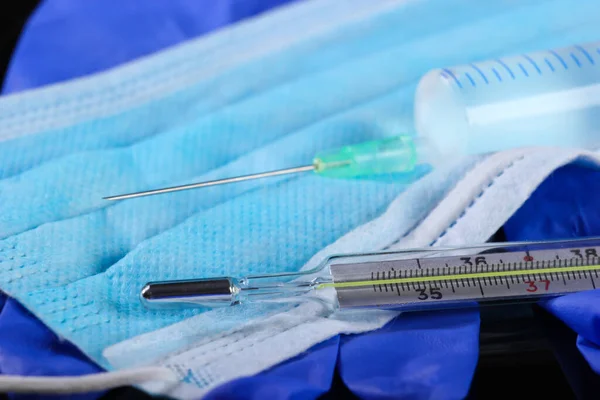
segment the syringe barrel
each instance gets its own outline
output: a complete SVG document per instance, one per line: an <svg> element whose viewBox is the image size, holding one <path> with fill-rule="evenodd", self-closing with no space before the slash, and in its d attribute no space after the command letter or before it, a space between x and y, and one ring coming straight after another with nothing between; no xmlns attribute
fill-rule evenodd
<svg viewBox="0 0 600 400"><path fill-rule="evenodd" d="M446 154L476 154L524 146L600 147L600 42L501 58L454 67L432 70L421 79L415 95L415 123L418 134L424 137L439 151Z"/></svg>

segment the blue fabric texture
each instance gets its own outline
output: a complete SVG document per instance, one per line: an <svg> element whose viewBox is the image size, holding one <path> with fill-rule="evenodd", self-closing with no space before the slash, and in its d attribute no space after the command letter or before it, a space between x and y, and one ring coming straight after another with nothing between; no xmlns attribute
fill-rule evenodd
<svg viewBox="0 0 600 400"><path fill-rule="evenodd" d="M121 115L48 132L48 140L32 136L5 143L0 150L8 162L3 170L3 190L20 193L5 206L16 210L0 219L3 257L23 276L30 270L41 274L37 292L28 300L35 309L68 317L59 307L47 308L35 299L57 299L66 296L100 297L99 288L108 287L109 296L124 288L106 285L106 281L118 281L128 268L141 265L157 268L163 278L178 278L177 274L160 268L176 260L170 256L201 250L182 267L193 268L198 259L209 260L212 269L202 271L207 274L222 274L233 261L245 257L244 271L264 272L262 265L282 265L293 270L319 248L378 213L404 187L387 183L366 182L354 188L346 182L323 183L311 177L277 181L265 189L250 185L162 199L147 199L106 208L96 198L108 194L200 176L207 178L304 162L317 150L396 132L385 130L387 119L404 128L410 126L410 99L415 78L434 64L460 61L449 53L425 62L419 68L403 70L411 79L365 82L360 95L336 101L355 78L376 70L383 75L399 73L396 61L408 50L394 51L393 42L410 34L422 38L455 25L472 23L467 31L480 32L486 22L497 28L508 21L531 22L531 16L560 18L569 2L555 2L537 6L530 1L522 12L499 5L476 5L466 14L461 2L416 5L382 21L387 27L407 25L396 34L373 35L350 57L343 53L314 56L299 73L300 83L272 89L274 93L248 100L244 91L232 95L246 100L240 104L210 103L183 108L181 118L187 125L179 128L172 125L168 114L201 93L189 89L179 102L158 101L154 108L129 110ZM400 317L380 331L366 335L330 339L310 352L256 377L231 382L209 395L218 398L238 396L261 398L266 393L281 398L315 398L327 389L336 363L347 386L363 398L391 398L429 395L433 398L459 398L465 396L476 363L478 314L467 312ZM9 77L16 84L7 86L9 91L102 69L107 64L82 62L82 69L66 75L50 72L38 80L20 77L14 61ZM57 193L68 189L69 199L78 199L67 208L31 208L48 192L48 188L30 189L25 182L50 182ZM594 39L595 29L581 21L591 11L582 6L567 34L553 42ZM62 187L54 177L68 171L85 171L90 165L97 170L98 180L90 190L86 174L72 176ZM287 93L300 91L302 99L293 110L272 108L273 103L290 101ZM266 214L260 210L286 210L290 199L302 199L303 208L294 207L295 216ZM440 8L438 19L429 25L415 22L418 16L432 6ZM483 41L473 43L469 60L489 56ZM97 332L73 325L68 337L80 340ZM333 207L345 218L325 228L313 221L330 219ZM234 243L227 251L237 251L230 259L222 260L215 251L225 242ZM210 145L217 158L198 157L191 149ZM72 371L90 372L95 368L74 358L71 362ZM576 319L570 323L593 340L593 328ZM229 107L206 119L195 118L196 113L207 112L224 104ZM319 69L344 61L353 64L318 75ZM153 328L150 321L140 321L127 335ZM86 298L79 305L79 315L95 315ZM547 46L532 34L532 41L521 45L524 49ZM274 60L266 60L244 70L251 75ZM362 368L372 354L380 361L373 370ZM594 223L581 208L580 228ZM518 36L540 28L532 26L497 47L497 52ZM587 341L579 345L588 355L598 354ZM305 85L324 89L317 95L301 91ZM516 237L518 214L506 230ZM60 273L38 270L37 265L53 265ZM117 314L124 311L122 302L108 304ZM211 142L213 132L224 132L225 140ZM80 134L99 129L107 133L101 137ZM151 125L143 119L163 109ZM139 284L156 276L149 272L143 272ZM325 102L321 111L310 110L310 104ZM120 262L110 273L89 278ZM103 318L91 318L92 327L106 322ZM265 156L276 152L279 158L265 163ZM43 290L48 286L61 287L68 283L68 289ZM284 237L278 226L297 235ZM17 280L11 289L18 294L22 288ZM36 48L22 45L19 51L32 52ZM57 340L38 326L45 339ZM329 206L327 199L348 199ZM153 50L141 46L137 56ZM542 223L539 231L526 234L544 236ZM196 226L215 226L210 230L198 230ZM197 249L196 243L206 243L206 250ZM298 60L310 53L297 51ZM271 232L270 241L264 239L265 230ZM124 61L118 52L113 63ZM150 156L165 155L159 162ZM32 195L31 203L19 204ZM14 302L2 311L11 312ZM247 256L261 245L263 250ZM363 63L353 58L367 56ZM63 200L58 194L53 206ZM410 375L420 369L425 375ZM30 217L19 222L26 211ZM374 54L385 48L386 55ZM68 344L61 354L69 354ZM373 128L372 120L382 123ZM121 166L112 170L111 163Z"/></svg>

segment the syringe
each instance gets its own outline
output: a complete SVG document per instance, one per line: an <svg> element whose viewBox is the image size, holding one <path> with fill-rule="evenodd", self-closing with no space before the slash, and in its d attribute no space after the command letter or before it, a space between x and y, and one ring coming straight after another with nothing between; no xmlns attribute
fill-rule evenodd
<svg viewBox="0 0 600 400"><path fill-rule="evenodd" d="M600 42L502 58L450 68L432 70L421 79L415 98L415 122L417 132L439 149L456 154L477 154L524 146L561 146L580 147L599 146L600 140Z"/></svg>
<svg viewBox="0 0 600 400"><path fill-rule="evenodd" d="M324 296L319 299L334 299L332 306L343 309L368 307L414 311L463 307L519 301L528 301L594 289L600 281L600 238L547 242L490 244L457 248L434 248L355 255L333 256L316 268L305 272L235 278L229 277L149 283L141 291L142 303L151 308L169 308L187 306L229 306L258 302L297 302L311 298L310 293L333 289L335 296Z"/></svg>
<svg viewBox="0 0 600 400"><path fill-rule="evenodd" d="M455 67L432 70L420 80L415 97L415 127L417 135L404 135L342 148L317 155L311 165L192 184L109 197L105 199L118 200L287 174L312 171L325 177L350 178L382 174L412 173L418 165L436 166L441 162L459 155L484 153L524 146L549 146L592 147L600 145L600 42L502 58Z"/></svg>

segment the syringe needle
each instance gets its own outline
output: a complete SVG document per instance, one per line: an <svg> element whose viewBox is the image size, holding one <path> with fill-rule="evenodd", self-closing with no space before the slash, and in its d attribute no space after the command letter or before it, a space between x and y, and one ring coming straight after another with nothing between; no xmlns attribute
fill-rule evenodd
<svg viewBox="0 0 600 400"><path fill-rule="evenodd" d="M428 154L426 146L417 147L413 138L405 135L398 136L347 146L317 154L313 161L312 165L303 166L209 181L114 196L104 197L105 200L120 200L205 187L296 173L313 171L318 175L331 178L354 178L366 176L395 173L404 173L413 171L416 164L422 164L428 161L423 155Z"/></svg>
<svg viewBox="0 0 600 400"><path fill-rule="evenodd" d="M315 165L306 165L308 166L303 166L284 169L234 177L210 181L196 183L177 186L139 192L105 197L102 199L109 200L121 200L147 196L167 193L212 186L264 178L282 175L298 173L311 171L315 169Z"/></svg>

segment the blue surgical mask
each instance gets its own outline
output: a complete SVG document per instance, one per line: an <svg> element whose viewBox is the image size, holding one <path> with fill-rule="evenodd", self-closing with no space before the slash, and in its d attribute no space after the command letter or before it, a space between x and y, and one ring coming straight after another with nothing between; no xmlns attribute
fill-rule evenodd
<svg viewBox="0 0 600 400"><path fill-rule="evenodd" d="M486 240L526 198L527 193L556 166L580 156L565 150L512 153L460 159L410 185L389 181L343 181L306 175L245 183L114 203L101 200L106 195L306 164L317 151L413 131L412 102L417 79L431 68L468 62L511 53L597 40L600 34L596 19L600 6L591 0L572 7L569 1L472 2L468 1L307 1L97 76L0 99L0 237L0 288L15 297L59 334L108 369L157 364L172 368L183 380L176 395L193 398L222 382L267 368L338 332L359 332L379 327L395 315L391 312L331 314L314 302L297 307L261 305L235 310L192 309L151 311L143 308L137 295L147 281L294 271L311 266L332 252L370 251L408 246ZM507 189L511 183L522 189L517 195L490 197L491 188ZM481 222L494 209L492 223Z"/></svg>

